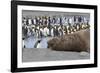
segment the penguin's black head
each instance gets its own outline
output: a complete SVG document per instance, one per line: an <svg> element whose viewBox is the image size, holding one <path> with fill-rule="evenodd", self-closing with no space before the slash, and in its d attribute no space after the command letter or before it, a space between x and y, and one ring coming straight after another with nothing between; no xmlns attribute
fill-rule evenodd
<svg viewBox="0 0 100 73"><path fill-rule="evenodd" d="M22 38L22 40L25 40L25 38Z"/></svg>
<svg viewBox="0 0 100 73"><path fill-rule="evenodd" d="M38 43L42 42L40 41L42 40L38 40Z"/></svg>

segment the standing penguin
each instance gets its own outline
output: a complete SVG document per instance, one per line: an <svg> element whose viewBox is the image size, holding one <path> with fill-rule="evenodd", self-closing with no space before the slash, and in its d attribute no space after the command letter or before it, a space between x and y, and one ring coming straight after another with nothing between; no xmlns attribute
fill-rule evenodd
<svg viewBox="0 0 100 73"><path fill-rule="evenodd" d="M53 38L54 35L54 31L53 33L54 29L52 26L51 31L51 35Z"/></svg>
<svg viewBox="0 0 100 73"><path fill-rule="evenodd" d="M47 34L48 28L46 27L45 26L43 32L45 37L47 37Z"/></svg>
<svg viewBox="0 0 100 73"><path fill-rule="evenodd" d="M22 38L22 42L23 48L26 48L25 43L25 38Z"/></svg>
<svg viewBox="0 0 100 73"><path fill-rule="evenodd" d="M41 43L40 45L41 40L39 40L35 43L34 48L41 48Z"/></svg>

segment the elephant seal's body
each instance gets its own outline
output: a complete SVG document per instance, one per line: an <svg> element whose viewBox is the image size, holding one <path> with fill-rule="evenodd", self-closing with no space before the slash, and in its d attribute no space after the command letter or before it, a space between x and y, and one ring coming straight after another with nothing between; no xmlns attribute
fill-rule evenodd
<svg viewBox="0 0 100 73"><path fill-rule="evenodd" d="M72 34L65 35L60 38L58 37L52 39L48 41L48 48L53 49L51 50L64 51L74 51L79 52L84 51L89 52L90 46L90 30L89 29L86 29L82 30L75 32Z"/></svg>

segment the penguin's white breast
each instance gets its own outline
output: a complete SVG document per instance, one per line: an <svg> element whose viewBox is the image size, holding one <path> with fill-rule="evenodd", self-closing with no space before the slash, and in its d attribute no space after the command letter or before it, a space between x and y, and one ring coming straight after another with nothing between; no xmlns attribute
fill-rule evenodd
<svg viewBox="0 0 100 73"><path fill-rule="evenodd" d="M39 42L37 45L37 48L41 48L41 44Z"/></svg>

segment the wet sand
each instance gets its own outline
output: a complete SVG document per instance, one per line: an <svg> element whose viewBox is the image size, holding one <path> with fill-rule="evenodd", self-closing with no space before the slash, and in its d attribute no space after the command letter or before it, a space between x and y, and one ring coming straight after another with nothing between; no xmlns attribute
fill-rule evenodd
<svg viewBox="0 0 100 73"><path fill-rule="evenodd" d="M86 52L85 53L83 56L80 52L76 52L64 51L56 51L48 49L40 48L33 48L29 49L25 48L27 49L23 48L22 57L22 62L31 62L44 61L52 61L65 60L75 60L88 59L90 58L90 54Z"/></svg>

